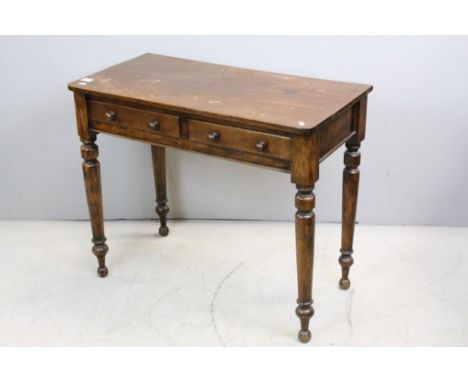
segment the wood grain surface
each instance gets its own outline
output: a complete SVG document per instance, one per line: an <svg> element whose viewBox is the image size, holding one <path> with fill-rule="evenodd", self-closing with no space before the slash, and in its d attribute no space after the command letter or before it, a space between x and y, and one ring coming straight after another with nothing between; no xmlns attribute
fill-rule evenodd
<svg viewBox="0 0 468 382"><path fill-rule="evenodd" d="M152 54L143 55L88 76L68 85L71 90L120 99L197 115L211 117L219 117L241 123L247 122L279 127L286 131L299 133L313 129L341 110L372 90L372 86L310 78L231 67Z"/></svg>

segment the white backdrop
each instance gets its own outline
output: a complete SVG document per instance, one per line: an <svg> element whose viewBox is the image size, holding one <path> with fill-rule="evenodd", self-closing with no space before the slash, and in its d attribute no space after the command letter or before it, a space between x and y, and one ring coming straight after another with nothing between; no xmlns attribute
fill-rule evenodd
<svg viewBox="0 0 468 382"><path fill-rule="evenodd" d="M72 94L67 89L67 83L108 66L146 52L150 52L249 68L339 80L374 84L374 91L369 95L367 137L362 146L361 182L358 218L361 223L468 226L468 37L186 37L148 36L144 37L0 37L0 219L85 219L87 214L81 170L80 144L76 133ZM286 174L168 149L168 170L170 218L191 218L292 220L295 211L293 204L294 188ZM98 140L102 168L105 218L154 218L154 194L149 146L100 134ZM317 189L317 217L319 221L339 221L341 208L342 149L323 163Z"/></svg>

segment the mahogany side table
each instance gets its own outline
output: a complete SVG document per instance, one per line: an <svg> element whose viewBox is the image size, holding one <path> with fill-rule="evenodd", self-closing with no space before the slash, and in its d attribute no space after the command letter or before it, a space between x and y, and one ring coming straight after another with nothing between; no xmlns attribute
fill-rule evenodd
<svg viewBox="0 0 468 382"><path fill-rule="evenodd" d="M298 286L298 295L296 313L300 320L299 341L306 342L310 341L309 321L313 314L312 285L314 251L315 207L314 185L319 176L319 163L342 145L347 145L344 157L342 214L342 237L340 262L342 274L338 287L345 289L350 288L349 271L353 261L353 241L359 178L360 144L365 135L367 96L373 86L301 77L243 69L151 54L146 54L73 82L67 87L74 92L78 132L82 145L83 171L92 231L93 252L98 260L98 275L104 277L109 273L104 261L108 248L105 242L100 173L96 141L97 133L106 133L151 144L156 192L156 211L160 219L159 235L165 236L170 233L165 220L168 212L165 171L165 147L173 147L260 166L290 173L292 183L296 184L295 208L296 253Z"/></svg>

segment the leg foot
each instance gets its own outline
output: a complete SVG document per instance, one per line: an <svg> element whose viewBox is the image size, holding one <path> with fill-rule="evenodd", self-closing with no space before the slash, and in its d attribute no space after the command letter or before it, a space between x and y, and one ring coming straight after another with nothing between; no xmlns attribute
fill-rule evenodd
<svg viewBox="0 0 468 382"><path fill-rule="evenodd" d="M351 283L348 277L349 277L349 271L354 261L352 255L352 251L347 251L341 250L341 255L339 258L339 262L341 266L342 270L342 277L339 282L339 288L343 290L345 290L349 289Z"/></svg>
<svg viewBox="0 0 468 382"><path fill-rule="evenodd" d="M300 330L298 334L298 338L300 342L304 343L308 343L309 342L311 338L311 334L310 330L304 331Z"/></svg>
<svg viewBox="0 0 468 382"><path fill-rule="evenodd" d="M339 288L343 290L345 290L349 289L351 282L350 284L350 280L344 279L340 279L339 284Z"/></svg>
<svg viewBox="0 0 468 382"><path fill-rule="evenodd" d="M298 333L298 338L300 342L305 343L309 342L311 338L311 333L309 329L309 322L314 313L314 310L312 306L312 299L308 302L301 302L298 299L298 306L296 309L296 315L300 318L301 328Z"/></svg>
<svg viewBox="0 0 468 382"><path fill-rule="evenodd" d="M105 265L104 267L100 267L97 269L97 273L99 277L103 278L107 276L108 274L108 269Z"/></svg>
<svg viewBox="0 0 468 382"><path fill-rule="evenodd" d="M108 247L105 243L106 239L105 237L103 238L98 240L94 239L93 240L94 245L92 250L96 257L97 257L98 263L98 267L97 272L100 277L106 277L108 274L108 269L105 264L105 257L108 251Z"/></svg>
<svg viewBox="0 0 468 382"><path fill-rule="evenodd" d="M169 229L166 225L165 227L160 227L159 230L159 234L162 236L167 236L169 233Z"/></svg>
<svg viewBox="0 0 468 382"><path fill-rule="evenodd" d="M169 229L167 226L167 215L169 211L169 208L166 203L167 203L167 199L162 200L158 198L157 202L157 206L155 210L158 215L160 220L160 224L159 233L163 237L168 235L169 231Z"/></svg>

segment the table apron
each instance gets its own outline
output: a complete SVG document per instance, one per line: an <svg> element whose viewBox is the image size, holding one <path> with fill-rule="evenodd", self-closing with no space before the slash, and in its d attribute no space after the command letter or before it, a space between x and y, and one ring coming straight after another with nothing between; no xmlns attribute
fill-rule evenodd
<svg viewBox="0 0 468 382"><path fill-rule="evenodd" d="M102 122L95 121L90 128L95 131L123 137L134 140L150 144L176 148L188 151L200 153L246 163L274 169L286 172L290 172L290 161L261 155L225 147L210 145L194 141L188 139L176 138L169 136L155 134L150 131L146 131L129 128L123 128Z"/></svg>

